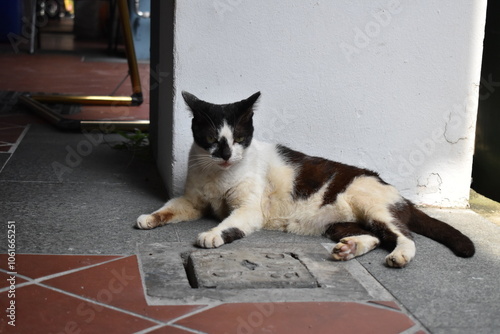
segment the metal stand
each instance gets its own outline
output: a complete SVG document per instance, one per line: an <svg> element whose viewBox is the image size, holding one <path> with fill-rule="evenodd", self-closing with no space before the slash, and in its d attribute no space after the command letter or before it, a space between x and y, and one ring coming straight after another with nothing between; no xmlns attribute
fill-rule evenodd
<svg viewBox="0 0 500 334"><path fill-rule="evenodd" d="M76 104L89 105L118 106L136 106L142 104L143 97L136 55L130 23L130 19L127 0L118 0L118 6L124 35L124 39L130 77L133 91L131 96L94 96L72 95L26 95L19 98L19 101L50 122L59 128L66 130L99 129L111 128L114 126L122 130L133 129L147 130L149 127L149 120L129 121L111 121L89 120L88 121L68 119L61 116L42 103Z"/></svg>

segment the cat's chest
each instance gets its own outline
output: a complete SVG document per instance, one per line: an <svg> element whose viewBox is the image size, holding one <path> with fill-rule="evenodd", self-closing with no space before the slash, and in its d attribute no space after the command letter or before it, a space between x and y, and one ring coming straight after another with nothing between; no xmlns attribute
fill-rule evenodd
<svg viewBox="0 0 500 334"><path fill-rule="evenodd" d="M218 201L222 201L228 189L230 189L230 185L225 183L218 180L207 180L201 187L200 191L202 196L206 201L211 203Z"/></svg>
<svg viewBox="0 0 500 334"><path fill-rule="evenodd" d="M208 180L201 185L199 190L201 196L204 203L210 207L212 211L215 215L221 219L223 219L228 216L233 209L233 206L231 202L230 197L233 192L234 186L226 182L221 182L221 180Z"/></svg>

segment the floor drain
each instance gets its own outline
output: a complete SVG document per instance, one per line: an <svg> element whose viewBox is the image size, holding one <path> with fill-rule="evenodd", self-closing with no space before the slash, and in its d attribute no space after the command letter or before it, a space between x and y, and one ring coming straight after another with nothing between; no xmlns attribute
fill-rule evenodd
<svg viewBox="0 0 500 334"><path fill-rule="evenodd" d="M296 254L280 252L269 252L269 250L255 250L251 251L245 250L235 251L219 249L221 250L202 250L191 252L186 266L189 282L193 288L245 289L272 288L318 288L318 283L314 277Z"/></svg>

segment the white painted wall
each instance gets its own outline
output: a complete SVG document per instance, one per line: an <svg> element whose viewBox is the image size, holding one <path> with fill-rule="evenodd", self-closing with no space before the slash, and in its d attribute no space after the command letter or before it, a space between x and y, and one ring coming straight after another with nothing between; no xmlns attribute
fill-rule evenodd
<svg viewBox="0 0 500 334"><path fill-rule="evenodd" d="M173 140L170 145L160 143L160 168L169 171L163 175L174 196L182 193L186 173L188 152L191 144L190 118L180 94L181 90L186 90L210 102L225 103L243 99L260 89L262 95L259 107L255 114L256 139L282 143L306 153L377 170L385 180L397 186L406 197L419 204L460 207L468 205L486 6L486 0L429 0L422 2L403 0L364 1L358 0L315 1L311 0L276 1L264 0L184 0L176 2L175 13L174 46ZM159 128L173 126L165 121Z"/></svg>

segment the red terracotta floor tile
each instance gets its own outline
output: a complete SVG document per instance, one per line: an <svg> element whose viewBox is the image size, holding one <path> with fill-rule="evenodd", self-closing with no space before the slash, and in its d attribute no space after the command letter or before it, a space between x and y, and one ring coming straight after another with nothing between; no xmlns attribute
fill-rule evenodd
<svg viewBox="0 0 500 334"><path fill-rule="evenodd" d="M306 302L302 303L267 303L245 304L225 304L180 320L175 324L209 333L284 333L290 334L319 333L382 333L386 334L393 333L399 333L410 328L414 325L413 321L403 313L379 308L365 304L350 302L327 302L321 303Z"/></svg>
<svg viewBox="0 0 500 334"><path fill-rule="evenodd" d="M5 152L12 153L16 146L17 141L18 141L27 127L19 125L3 122L0 118L0 152Z"/></svg>
<svg viewBox="0 0 500 334"><path fill-rule="evenodd" d="M127 76L128 66L126 62L115 63L111 62L84 62L79 55L51 54L39 54L33 55L19 54L15 55L5 54L0 56L4 71L0 72L0 89L8 91L38 92L63 94L108 95L116 91L116 95L127 94L129 97L132 93L132 86L130 80L126 80L119 86L121 81ZM149 74L145 71L149 70L149 64L138 64L142 87L148 87ZM148 88L143 90L147 92Z"/></svg>
<svg viewBox="0 0 500 334"><path fill-rule="evenodd" d="M25 128L26 127L22 126L6 124L0 121L0 144L4 142L13 144L14 143L18 140L19 136L21 135Z"/></svg>
<svg viewBox="0 0 500 334"><path fill-rule="evenodd" d="M85 301L36 285L31 285L16 289L15 298L8 298L7 292L0 294L0 308L4 314L0 319L0 333L30 334L35 333L132 333L156 325L156 323L96 304L90 304ZM9 325L6 310L11 300L15 301L15 328Z"/></svg>
<svg viewBox="0 0 500 334"><path fill-rule="evenodd" d="M170 326L166 326L147 333L150 334L192 334L192 332L185 331L185 330Z"/></svg>
<svg viewBox="0 0 500 334"><path fill-rule="evenodd" d="M18 125L38 124L42 124L47 122L40 117L33 114L24 113L22 114L18 114L0 115L0 122Z"/></svg>
<svg viewBox="0 0 500 334"><path fill-rule="evenodd" d="M6 280L8 279L12 276L8 274L3 272L0 272L0 289L2 289L10 286L10 283ZM16 277L15 280L15 284L17 285L22 283L27 282L27 281L19 277Z"/></svg>
<svg viewBox="0 0 500 334"><path fill-rule="evenodd" d="M17 273L34 279L66 271L104 262L111 260L120 258L122 256L113 256L61 255L24 254L17 254L15 264ZM7 260L8 256L5 254L0 254L0 268L9 271L7 267Z"/></svg>
<svg viewBox="0 0 500 334"><path fill-rule="evenodd" d="M129 257L77 272L45 281L42 283L94 300L152 318L162 321L168 321L176 318L198 309L201 306L149 306L145 300L142 282L138 268L137 258L134 255Z"/></svg>

